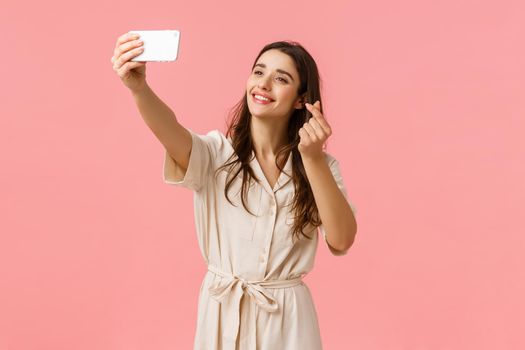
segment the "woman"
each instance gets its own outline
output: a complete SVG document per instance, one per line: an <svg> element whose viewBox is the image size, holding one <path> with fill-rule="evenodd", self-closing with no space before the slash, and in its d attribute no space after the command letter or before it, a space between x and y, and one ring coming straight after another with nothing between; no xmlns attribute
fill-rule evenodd
<svg viewBox="0 0 525 350"><path fill-rule="evenodd" d="M323 151L323 145L332 132L322 113L318 70L313 58L301 45L293 42L275 42L264 47L256 58L246 84L246 91L235 109L226 135L215 129L204 135L197 134L178 123L173 112L154 94L145 81L145 62L130 62L140 51L140 43L128 33L118 39L112 62L123 83L131 90L143 119L165 147L163 173L165 183L185 187L194 191L195 221L199 246L208 268L200 289L197 328L195 333L194 350L224 349L273 350L280 349L317 350L322 348L316 311L309 289L301 280L313 267L318 238L316 230L318 226L332 255L344 255L353 243L356 233L355 208L348 199L337 159Z"/></svg>

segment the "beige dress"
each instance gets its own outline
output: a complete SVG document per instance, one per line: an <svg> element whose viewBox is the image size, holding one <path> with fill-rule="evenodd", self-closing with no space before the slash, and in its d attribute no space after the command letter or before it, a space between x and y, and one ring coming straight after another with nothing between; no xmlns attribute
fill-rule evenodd
<svg viewBox="0 0 525 350"><path fill-rule="evenodd" d="M213 171L225 162L234 151L229 138L218 130L213 130L202 136L188 129L192 136L192 147L188 168L186 172L176 164L166 151L163 167L164 181L169 184L186 187L194 192L194 210L197 238L201 253L208 267L201 286L198 304L198 316L194 341L194 350L320 350L322 346L316 310L308 287L301 279L313 268L318 241L317 231L312 240L302 239L293 244L290 231L292 217L287 204L291 203L294 190L292 181L285 173L281 173L272 190L253 152L253 159L250 164L260 184L252 180L246 204L255 217L246 212L240 200L241 172L230 188L229 197L238 206L232 206L224 195L226 173L222 170L216 180L212 176ZM347 199L347 195L336 159L325 152L326 159L338 185ZM342 256L345 252L337 251L328 245L322 224L320 230L332 254ZM286 173L291 174L291 154L284 168ZM317 228L312 226L306 233L311 235ZM355 214L355 206L349 202Z"/></svg>

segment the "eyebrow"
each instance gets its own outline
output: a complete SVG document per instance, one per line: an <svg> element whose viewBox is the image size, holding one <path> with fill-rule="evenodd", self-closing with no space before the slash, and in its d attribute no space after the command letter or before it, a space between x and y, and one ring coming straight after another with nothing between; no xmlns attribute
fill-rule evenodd
<svg viewBox="0 0 525 350"><path fill-rule="evenodd" d="M280 69L276 69L277 72L283 74L288 75L293 82L294 80L291 74L285 71ZM254 68L258 66L263 67L261 68L266 68L266 65L263 63L259 63L255 65Z"/></svg>

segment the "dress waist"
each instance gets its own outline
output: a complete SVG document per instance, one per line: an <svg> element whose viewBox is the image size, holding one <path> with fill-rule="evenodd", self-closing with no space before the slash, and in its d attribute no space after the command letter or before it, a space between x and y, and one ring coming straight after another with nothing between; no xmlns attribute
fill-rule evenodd
<svg viewBox="0 0 525 350"><path fill-rule="evenodd" d="M209 293L211 297L220 302L226 315L227 321L223 328L223 335L232 345L232 349L237 340L239 332L240 317L242 313L244 319L249 319L254 317L255 313L241 307L241 300L244 294L248 294L254 302L249 304L251 309L256 306L267 312L275 312L280 308L273 295L266 289L287 288L302 284L302 276L290 279L268 280L262 280L250 281L226 272L211 264L208 264L208 270L224 278L217 280L213 285L209 287ZM253 323L255 319L251 319L249 322ZM252 339L251 344L255 341Z"/></svg>
<svg viewBox="0 0 525 350"><path fill-rule="evenodd" d="M226 272L211 264L208 264L208 270L222 277L223 277L240 281L244 286L251 285L258 285L262 287L273 289L278 288L286 288L294 286L303 283L302 281L303 277L301 276L289 279L260 280L254 280L250 281Z"/></svg>

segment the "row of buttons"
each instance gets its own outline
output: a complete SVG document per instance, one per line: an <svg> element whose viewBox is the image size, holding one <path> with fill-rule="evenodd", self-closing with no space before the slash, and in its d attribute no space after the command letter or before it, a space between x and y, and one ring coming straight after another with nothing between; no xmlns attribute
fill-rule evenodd
<svg viewBox="0 0 525 350"><path fill-rule="evenodd" d="M271 198L269 214L272 216L274 215L276 211L275 209L276 205L275 198ZM265 263L266 261L266 248L263 248L263 251L260 257L260 261L261 263Z"/></svg>

